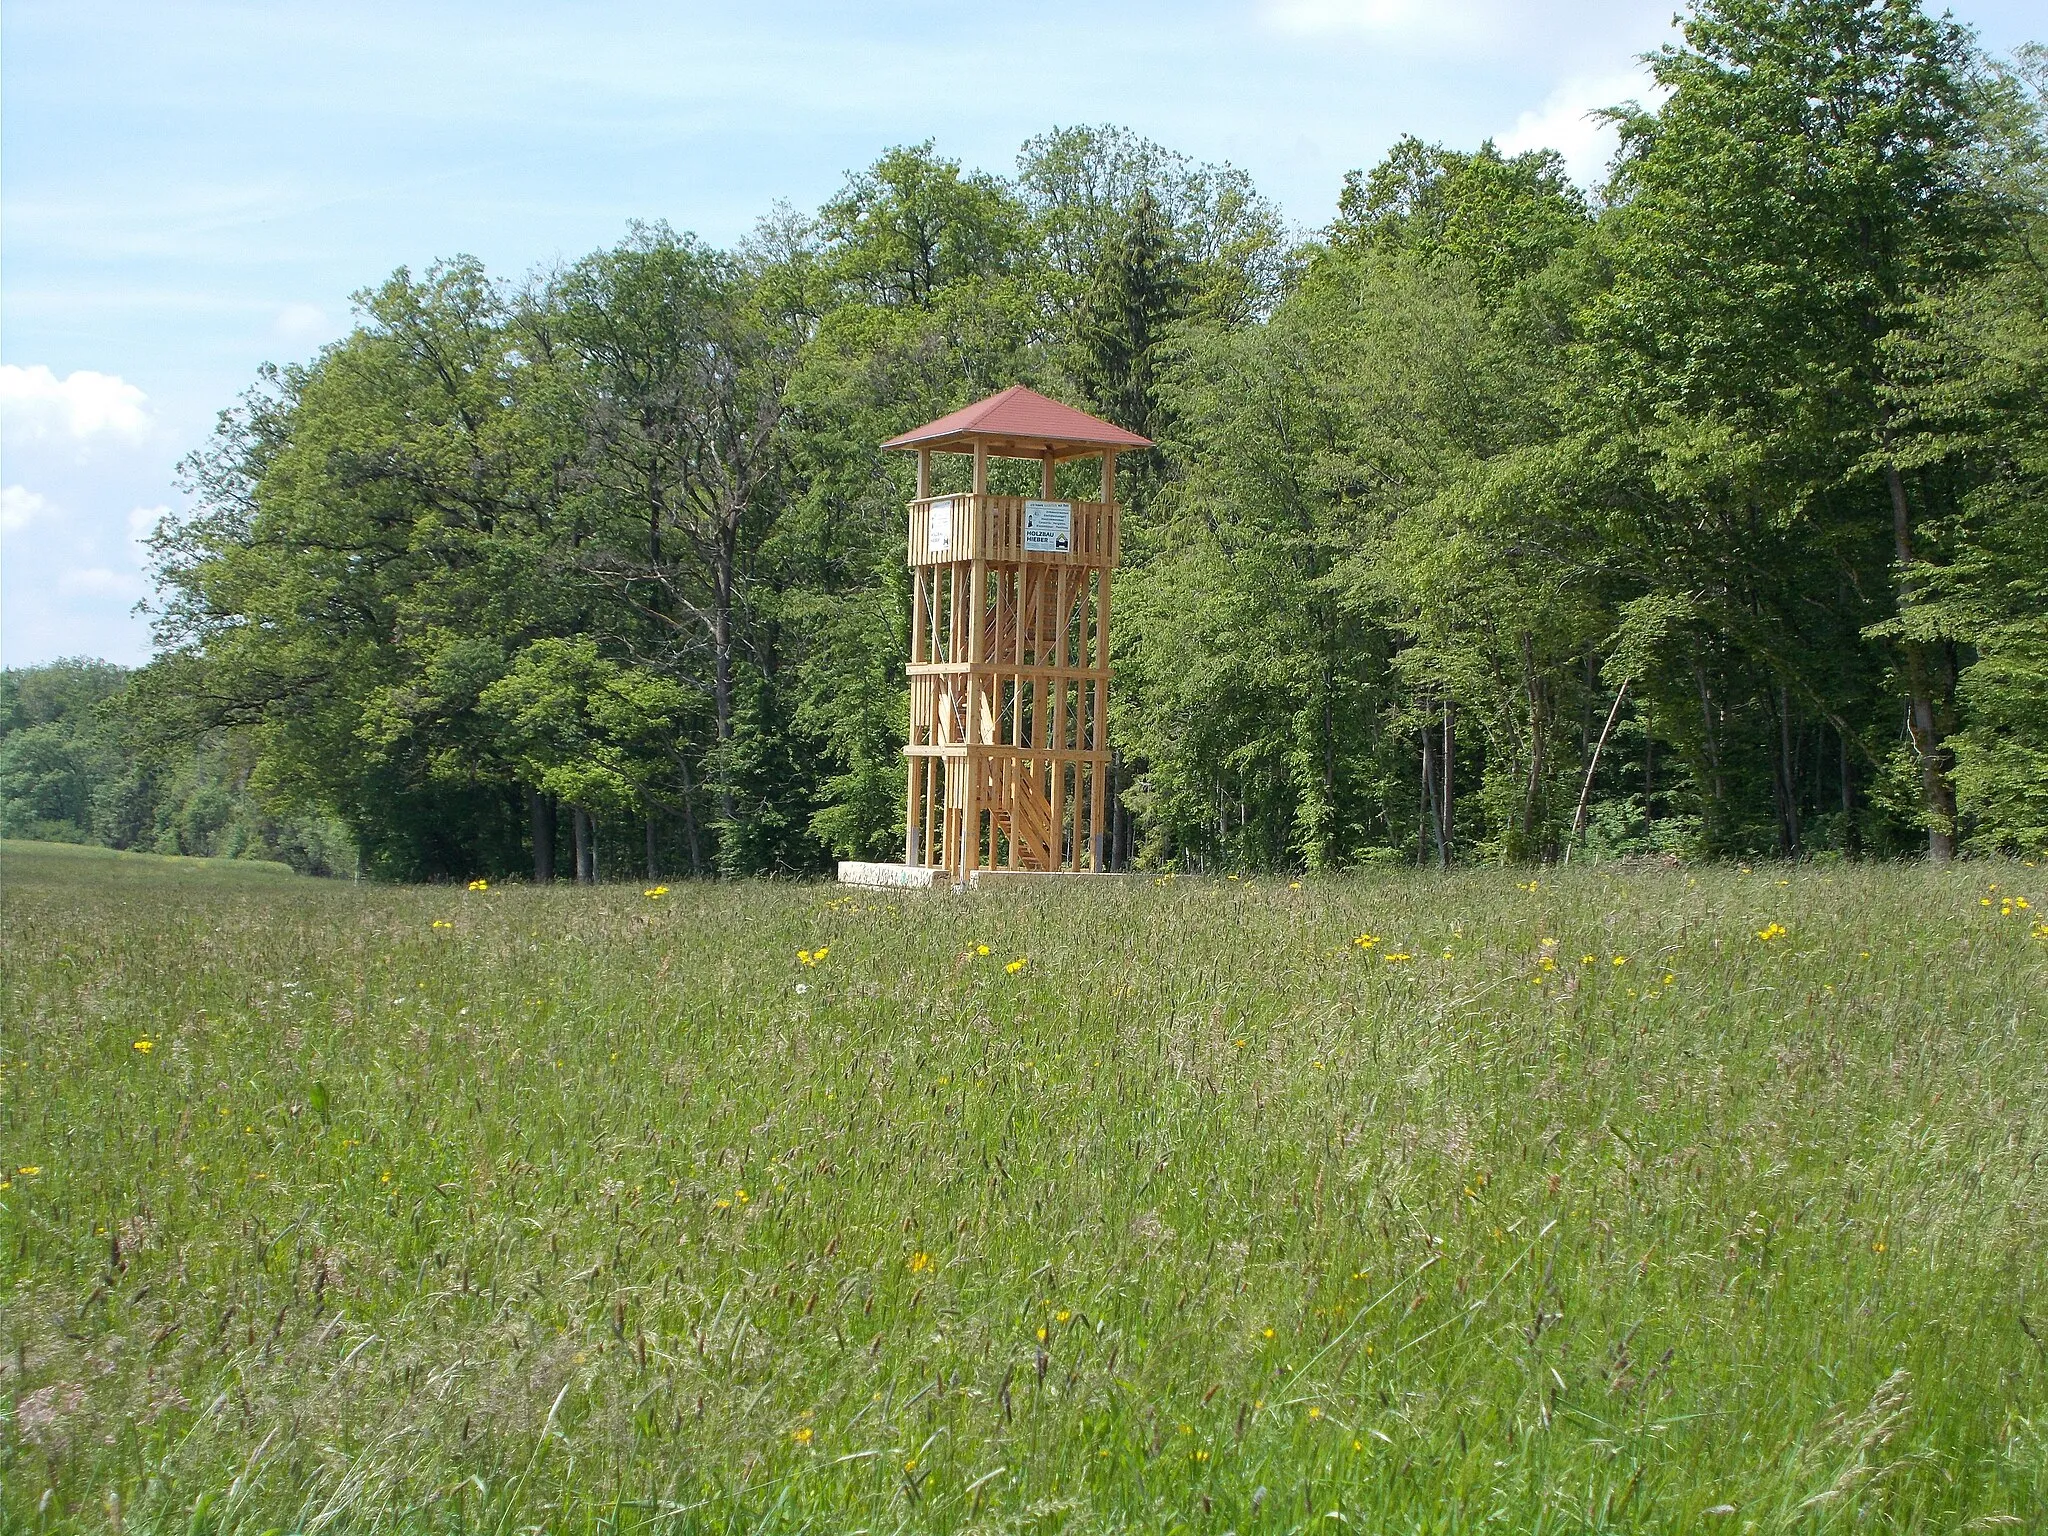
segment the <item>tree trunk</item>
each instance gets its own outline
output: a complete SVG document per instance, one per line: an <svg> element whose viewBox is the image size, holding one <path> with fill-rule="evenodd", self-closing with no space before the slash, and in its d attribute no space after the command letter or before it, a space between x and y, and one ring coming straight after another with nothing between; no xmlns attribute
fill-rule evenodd
<svg viewBox="0 0 2048 1536"><path fill-rule="evenodd" d="M698 824L694 809L695 794L687 761L679 759L678 766L683 794L682 806L685 836L691 875L696 876L703 874L703 863Z"/></svg>
<svg viewBox="0 0 2048 1536"><path fill-rule="evenodd" d="M1448 869L1448 850L1445 833L1446 819L1437 789L1437 770L1434 758L1434 731L1428 719L1429 707L1425 701L1424 722L1421 732L1421 774L1423 789L1423 845L1419 850L1419 862L1427 862L1428 843L1433 840L1438 868Z"/></svg>
<svg viewBox="0 0 2048 1536"><path fill-rule="evenodd" d="M1603 727L1596 742L1592 745L1572 825L1572 836L1566 847L1564 858L1568 864L1571 850L1578 842L1586 827L1590 794L1601 756L1616 722L1631 679L1625 678L1619 687Z"/></svg>
<svg viewBox="0 0 2048 1536"><path fill-rule="evenodd" d="M1703 668L1695 660L1693 668L1701 705L1704 745L1711 784L1713 820L1719 830L1722 804L1725 798L1725 785L1713 720L1713 705Z"/></svg>
<svg viewBox="0 0 2048 1536"><path fill-rule="evenodd" d="M1434 772L1431 731L1427 722L1427 711L1425 706L1424 723L1420 732L1420 803L1418 808L1417 861L1419 867L1428 862L1432 828L1435 821ZM1435 829L1440 837L1440 825Z"/></svg>
<svg viewBox="0 0 2048 1536"><path fill-rule="evenodd" d="M595 840L593 819L582 807L572 807L572 822L576 883L595 884Z"/></svg>
<svg viewBox="0 0 2048 1536"><path fill-rule="evenodd" d="M528 795L533 852L534 880L536 884L551 884L555 877L556 803L552 797L530 789Z"/></svg>
<svg viewBox="0 0 2048 1536"><path fill-rule="evenodd" d="M1653 729L1652 704L1645 700L1642 706L1645 749L1643 772L1643 806L1646 823L1656 819L1653 803L1654 794L1655 740Z"/></svg>
<svg viewBox="0 0 2048 1536"><path fill-rule="evenodd" d="M657 821L654 813L650 812L645 817L645 843L646 875L650 883L658 880L657 849Z"/></svg>
<svg viewBox="0 0 2048 1536"><path fill-rule="evenodd" d="M1127 814L1122 800L1123 778L1123 766L1120 752L1112 748L1110 760L1110 844L1108 866L1111 870L1120 870L1126 867L1123 861L1124 836Z"/></svg>
<svg viewBox="0 0 2048 1536"><path fill-rule="evenodd" d="M1952 861L1956 852L1956 799L1951 775L1952 757L1940 731L1926 644L1908 636L1901 641L1909 699L1908 730L1921 771L1924 806L1929 820L1928 859L1938 865ZM1886 478L1893 509L1895 558L1899 569L1898 608L1903 612L1918 595L1912 569L1917 562L1912 546L1909 508L1903 481L1895 464L1886 464Z"/></svg>
<svg viewBox="0 0 2048 1536"><path fill-rule="evenodd" d="M737 523L729 519L718 542L718 560L714 575L714 700L719 748L718 789L721 822L729 827L734 818L730 759L733 736L732 687L733 668L732 615L735 581Z"/></svg>
<svg viewBox="0 0 2048 1536"><path fill-rule="evenodd" d="M1853 787L1851 758L1847 736L1838 729L1837 733L1839 760L1840 804L1844 822L1843 836L1845 847L1853 848Z"/></svg>
<svg viewBox="0 0 2048 1536"><path fill-rule="evenodd" d="M1542 685L1535 668L1532 637L1524 631L1518 639L1524 673L1524 685L1529 707L1529 767L1521 818L1524 843L1531 852L1535 851L1535 829L1546 771L1545 742L1547 727L1547 711L1544 705Z"/></svg>
<svg viewBox="0 0 2048 1536"><path fill-rule="evenodd" d="M1441 834L1440 844L1445 868L1449 864L1451 850L1454 846L1454 806L1455 706L1447 697L1444 704L1443 739L1442 753Z"/></svg>
<svg viewBox="0 0 2048 1536"><path fill-rule="evenodd" d="M1799 851L1801 836L1798 812L1795 759L1791 734L1789 701L1786 689L1781 684L1776 691L1776 710L1778 718L1778 749L1774 786L1778 815L1778 842L1780 856L1790 857Z"/></svg>
<svg viewBox="0 0 2048 1536"><path fill-rule="evenodd" d="M1337 863L1336 836L1336 776L1333 707L1334 679L1330 663L1326 659L1323 666L1321 708L1321 739L1323 814L1317 852L1317 863L1324 867Z"/></svg>

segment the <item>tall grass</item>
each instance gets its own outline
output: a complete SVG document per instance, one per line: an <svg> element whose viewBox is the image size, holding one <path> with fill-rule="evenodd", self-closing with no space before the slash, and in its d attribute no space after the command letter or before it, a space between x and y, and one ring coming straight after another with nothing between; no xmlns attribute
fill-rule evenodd
<svg viewBox="0 0 2048 1536"><path fill-rule="evenodd" d="M2048 1527L2048 877L2031 867L1616 870L1206 882L1087 882L955 897L768 884L638 889L389 889L71 860L5 850L5 1025L0 1037L2 1523L42 1531L810 1530L1933 1531Z"/></svg>

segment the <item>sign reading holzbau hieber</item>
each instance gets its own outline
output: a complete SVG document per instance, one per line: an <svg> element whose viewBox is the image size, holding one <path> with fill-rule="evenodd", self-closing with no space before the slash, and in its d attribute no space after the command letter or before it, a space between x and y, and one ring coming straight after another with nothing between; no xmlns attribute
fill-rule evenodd
<svg viewBox="0 0 2048 1536"><path fill-rule="evenodd" d="M1071 503L1046 501L1026 501L1025 506L1025 548L1027 552L1048 552L1067 553L1071 551L1072 521Z"/></svg>
<svg viewBox="0 0 2048 1536"><path fill-rule="evenodd" d="M928 547L934 553L950 552L953 502L948 499L931 503L929 511Z"/></svg>

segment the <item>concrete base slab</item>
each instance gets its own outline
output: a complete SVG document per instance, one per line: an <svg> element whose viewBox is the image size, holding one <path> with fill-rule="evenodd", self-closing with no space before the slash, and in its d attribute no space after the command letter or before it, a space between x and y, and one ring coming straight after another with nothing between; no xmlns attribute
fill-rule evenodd
<svg viewBox="0 0 2048 1536"><path fill-rule="evenodd" d="M841 884L880 889L962 889L950 881L950 872L942 869L865 861L841 861L838 866L838 880ZM1019 887L1043 882L1136 879L1132 874L1065 870L983 870L970 871L965 889Z"/></svg>
<svg viewBox="0 0 2048 1536"><path fill-rule="evenodd" d="M923 889L944 888L949 885L946 871L934 868L865 861L841 861L838 866L838 881L843 884L873 888L900 889Z"/></svg>

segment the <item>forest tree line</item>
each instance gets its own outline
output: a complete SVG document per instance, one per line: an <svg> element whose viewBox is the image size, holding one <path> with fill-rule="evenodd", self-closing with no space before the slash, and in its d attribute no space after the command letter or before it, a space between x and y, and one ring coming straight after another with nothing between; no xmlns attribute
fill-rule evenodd
<svg viewBox="0 0 2048 1536"><path fill-rule="evenodd" d="M303 873L335 875L353 873L354 845L347 827L317 808L272 806L250 790L256 744L245 734L219 730L187 742L174 755L133 738L124 706L133 671L111 663L80 658L0 671L0 837L108 846L163 855L249 859L286 864Z"/></svg>
<svg viewBox="0 0 2048 1536"><path fill-rule="evenodd" d="M366 869L392 877L807 872L837 856L901 857L908 591L902 536L913 467L881 440L1018 381L1154 438L1119 467L1126 556L1117 577L1113 724L1124 860L1149 867L1312 867L1616 854L1889 856L2048 849L2048 57L1985 58L1969 31L1906 0L1703 0L1652 64L1656 93L1613 112L1621 150L1603 187L1582 191L1553 154L1450 149L1409 139L1344 182L1328 225L1301 238L1246 177L1107 127L1058 129L1025 144L1009 177L966 170L924 145L889 151L812 215L780 208L731 250L649 223L583 260L512 283L456 258L360 294L358 327L308 364L271 369L187 467L193 507L157 532L159 656L107 705L148 752L233 740L258 802L344 824Z"/></svg>

